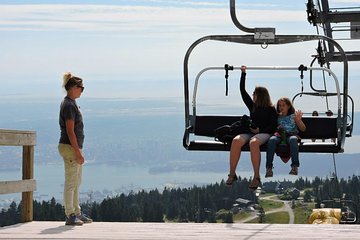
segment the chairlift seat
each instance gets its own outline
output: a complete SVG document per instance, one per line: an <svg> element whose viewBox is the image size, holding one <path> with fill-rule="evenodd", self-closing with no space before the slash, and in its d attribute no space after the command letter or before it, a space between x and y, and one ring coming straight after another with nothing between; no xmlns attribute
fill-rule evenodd
<svg viewBox="0 0 360 240"><path fill-rule="evenodd" d="M214 139L214 130L219 127L225 125L230 125L235 122L240 120L242 116L211 116L208 115L204 116L194 116L194 126L189 126L185 131L183 141L184 147L188 150L221 151L230 151L230 144L225 144ZM337 153L342 151L336 142L322 142L321 139L336 139L338 130L336 117L303 117L302 119L306 127L306 131L298 133L302 140L299 145L299 152ZM203 138L196 140L190 140L190 134ZM261 152L266 152L267 146L265 144L260 147ZM242 147L242 151L249 151L249 147L248 144ZM304 140L310 140L313 139L320 139L314 142Z"/></svg>

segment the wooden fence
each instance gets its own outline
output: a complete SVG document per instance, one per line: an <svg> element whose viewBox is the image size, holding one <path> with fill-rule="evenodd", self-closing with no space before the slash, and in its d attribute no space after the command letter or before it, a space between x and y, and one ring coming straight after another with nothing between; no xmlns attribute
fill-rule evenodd
<svg viewBox="0 0 360 240"><path fill-rule="evenodd" d="M8 130L4 129L0 129L0 146L22 146L23 149L22 154L22 180L12 181L0 181L0 194L18 193L22 192L21 222L29 222L33 220L33 193L36 189L36 182L34 178L34 147L36 144L36 132L34 131Z"/></svg>

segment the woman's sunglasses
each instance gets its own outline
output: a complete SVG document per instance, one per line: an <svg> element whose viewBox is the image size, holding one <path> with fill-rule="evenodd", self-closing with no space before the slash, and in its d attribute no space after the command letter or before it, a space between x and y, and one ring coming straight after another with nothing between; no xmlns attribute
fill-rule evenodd
<svg viewBox="0 0 360 240"><path fill-rule="evenodd" d="M80 86L78 85L75 87L80 88L81 88L81 92L85 91L84 90L84 86Z"/></svg>

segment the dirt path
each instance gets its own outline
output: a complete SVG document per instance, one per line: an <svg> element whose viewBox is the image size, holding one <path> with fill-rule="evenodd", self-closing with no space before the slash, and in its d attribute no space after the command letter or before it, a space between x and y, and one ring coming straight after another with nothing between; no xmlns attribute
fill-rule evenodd
<svg viewBox="0 0 360 240"><path fill-rule="evenodd" d="M293 224L294 222L294 213L291 207L290 206L291 202L289 201L283 201L276 198L274 198L274 195L270 195L272 196L260 197L260 199L265 199L277 202L281 202L285 204L282 207L270 210L265 212L265 216L268 214L279 212L288 212L289 216L289 224ZM239 221L239 222L244 223L255 219L258 217L257 213L259 212L255 211L253 212L252 212L251 216L250 216Z"/></svg>

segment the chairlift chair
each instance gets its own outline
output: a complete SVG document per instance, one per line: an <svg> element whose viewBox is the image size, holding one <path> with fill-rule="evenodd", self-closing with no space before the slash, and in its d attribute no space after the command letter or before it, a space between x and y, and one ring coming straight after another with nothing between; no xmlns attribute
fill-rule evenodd
<svg viewBox="0 0 360 240"><path fill-rule="evenodd" d="M338 108L335 116L331 117L323 116L318 117L308 116L304 116L302 119L307 127L306 131L299 134L302 139L329 139L333 138L337 139L337 142L307 142L303 141L299 146L299 152L306 152L338 153L343 151L342 136L342 124L344 117L342 110L342 95L340 91L338 80L335 74L329 69L321 67L313 67L306 70L319 71L325 71L331 75L335 81L336 93L326 93L318 94L318 96L336 96L338 101ZM197 114L197 101L196 97L199 89L199 84L202 74L209 71L217 71L226 69L226 67L209 67L202 70L199 73L196 77L194 85L192 103L192 114L189 114L189 125L186 129L184 134L183 143L184 147L189 150L229 151L231 145L220 142L214 140L215 134L214 130L219 127L225 125L230 125L234 122L239 120L242 116L206 115L201 115ZM299 71L299 67L279 66L260 66L256 67L248 66L247 71L279 71L283 70L292 71ZM203 139L189 139L194 136L208 137L207 141ZM266 151L266 144L260 147L262 151ZM249 146L244 146L242 150L247 151L249 150ZM232 67L233 70L240 70L240 67ZM302 93L305 95L309 95L309 93ZM317 93L311 93L313 96ZM349 126L345 129L349 130Z"/></svg>
<svg viewBox="0 0 360 240"><path fill-rule="evenodd" d="M299 147L300 152L336 153L343 152L346 136L351 136L352 126L347 123L348 115L348 66L347 55L340 45L334 40L326 36L316 35L275 35L275 28L247 28L241 25L237 19L235 11L235 0L230 0L230 13L234 24L241 30L250 33L246 35L212 35L203 37L197 40L190 46L185 55L183 64L184 84L185 122L185 130L183 138L183 145L186 150L219 151L229 151L231 146L214 140L214 130L219 127L225 125L230 125L234 122L239 120L242 116L206 115L198 115L196 111L196 96L198 89L198 83L202 74L208 71L221 70L225 70L227 75L229 70L240 70L240 67L232 67L229 69L229 64L222 67L209 67L204 69L199 72L195 80L194 89L192 99L192 113L190 113L190 102L189 79L188 64L191 53L197 46L206 41L220 41L226 43L235 43L249 45L260 45L263 49L270 45L279 45L312 41L323 41L336 48L342 60L343 66L343 71L342 92L340 89L338 80L335 74L327 67L309 67L289 66L291 67L262 66L246 67L250 71L255 70L278 71L282 70L299 71L303 72L308 70L315 71L322 71L331 75L335 82L336 92L332 93L324 92L315 92L310 94L326 96L333 96L337 97L338 107L336 116L330 117L320 117L304 116L303 120L308 130L300 134L302 139L325 138L336 138L337 142L302 142ZM249 151L249 146L244 145L241 151ZM266 144L261 146L260 151L266 151ZM353 112L351 119L353 122Z"/></svg>

